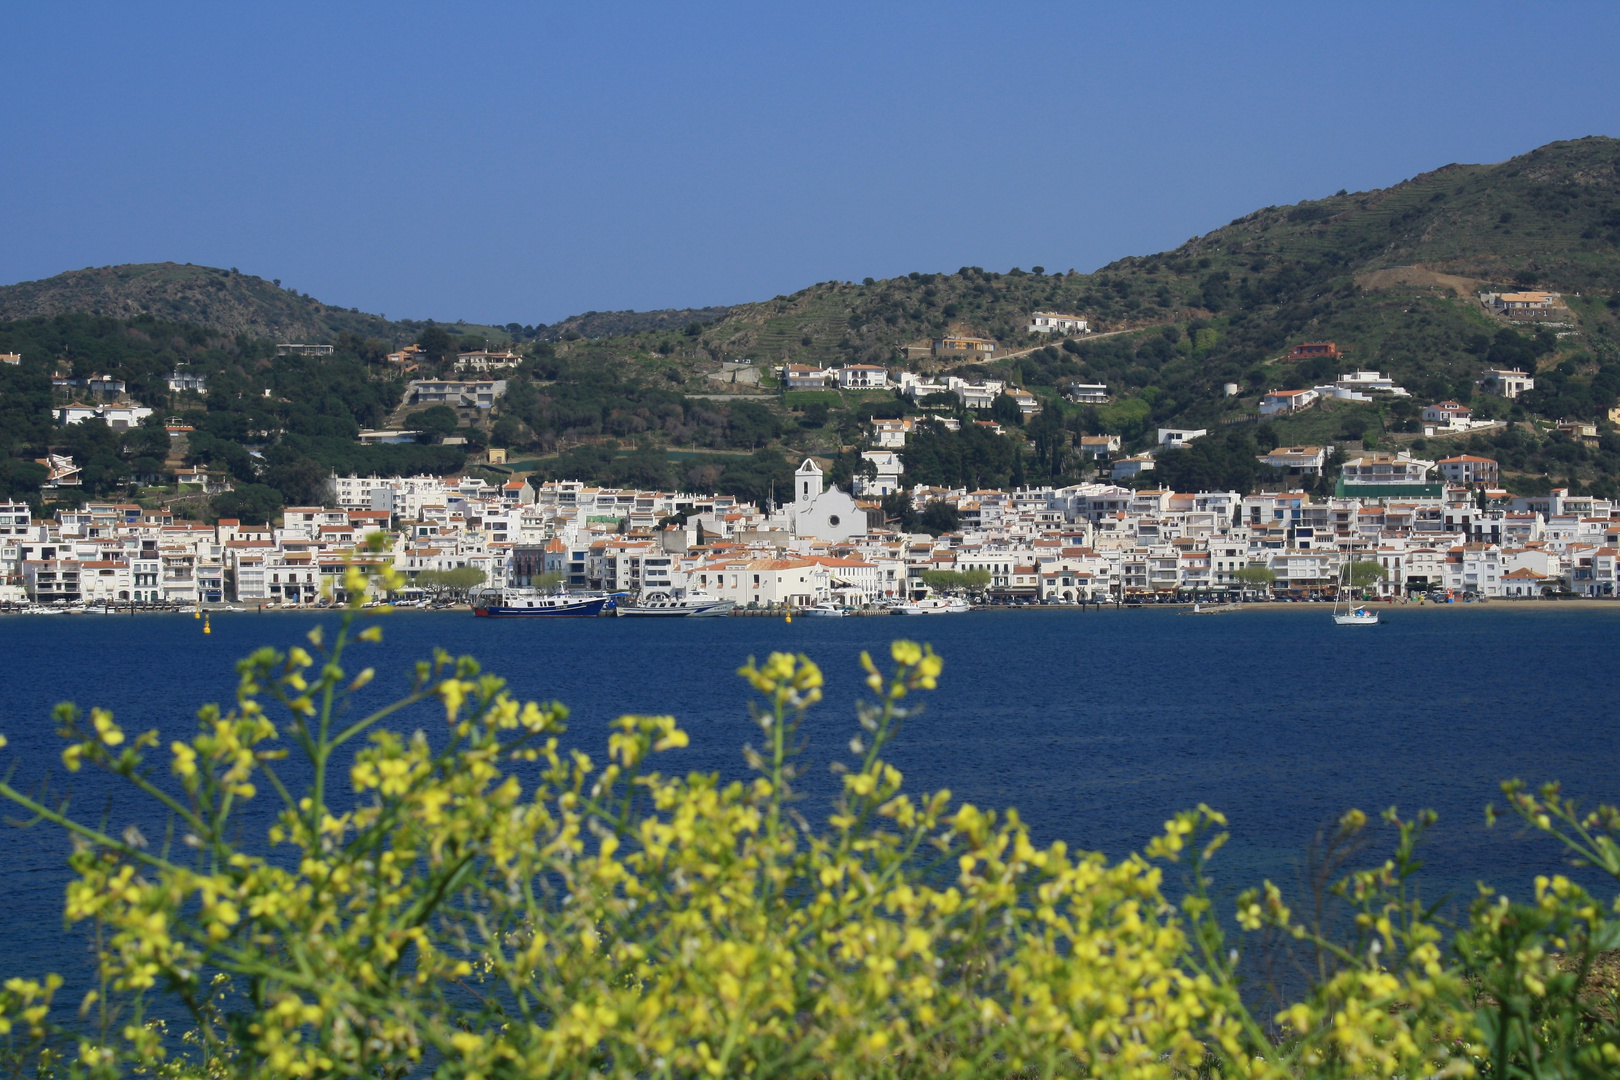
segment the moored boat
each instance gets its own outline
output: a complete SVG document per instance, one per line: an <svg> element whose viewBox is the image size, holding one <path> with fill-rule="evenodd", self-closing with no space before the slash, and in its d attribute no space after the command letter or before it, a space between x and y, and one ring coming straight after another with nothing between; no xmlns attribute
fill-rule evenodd
<svg viewBox="0 0 1620 1080"><path fill-rule="evenodd" d="M807 617L843 617L847 614L844 609L830 601L822 601L798 610L797 614Z"/></svg>
<svg viewBox="0 0 1620 1080"><path fill-rule="evenodd" d="M1351 598L1350 563L1346 561L1342 570L1334 606L1333 618L1336 625L1378 625L1380 621L1379 614L1375 611L1371 611L1363 604L1354 603ZM1339 610L1343 600L1343 611Z"/></svg>
<svg viewBox="0 0 1620 1080"><path fill-rule="evenodd" d="M928 597L923 599L899 604L893 610L896 615L919 615L965 613L971 610L971 605L964 600L941 597Z"/></svg>
<svg viewBox="0 0 1620 1080"><path fill-rule="evenodd" d="M679 597L665 590L650 590L642 593L633 600L621 601L616 606L616 614L621 617L713 617L729 615L735 606L735 601L716 597L702 592L688 593Z"/></svg>
<svg viewBox="0 0 1620 1080"><path fill-rule="evenodd" d="M600 616L609 599L605 594L544 593L537 590L525 588L505 588L479 591L471 597L475 616L493 618L592 617Z"/></svg>

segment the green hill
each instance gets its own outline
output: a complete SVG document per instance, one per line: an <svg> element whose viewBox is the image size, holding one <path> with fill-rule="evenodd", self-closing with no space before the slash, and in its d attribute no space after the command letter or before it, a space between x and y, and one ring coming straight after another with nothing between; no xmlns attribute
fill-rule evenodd
<svg viewBox="0 0 1620 1080"><path fill-rule="evenodd" d="M680 330L694 323L707 324L719 321L735 310L728 306L710 306L701 308L664 309L649 311L586 312L580 315L571 316L549 326L537 328L534 336L546 341L573 340L577 338L606 338L662 330Z"/></svg>
<svg viewBox="0 0 1620 1080"><path fill-rule="evenodd" d="M488 436L553 475L648 486L714 486L761 498L795 457L820 454L844 480L858 464L865 418L916 410L887 394L776 393L769 375L756 387L748 380L768 362L876 363L927 371L937 362L904 348L950 330L994 338L998 355L971 368L1028 388L1043 404L1020 449L975 430L907 450L908 480L979 486L1094 475L1077 450L1082 433L1122 433L1128 450L1150 443L1157 426L1204 427L1216 433L1190 450L1166 454L1151 482L1248 488L1258 482L1253 451L1261 444L1412 445L1421 452L1465 449L1498 457L1508 485L1525 493L1568 481L1620 497L1620 439L1606 415L1620 400L1620 140L1594 137L1550 145L1496 165L1449 165L1391 187L1258 210L1168 252L1121 259L1093 272L971 268L860 282L826 282L755 304L646 312L588 312L548 327L442 325L463 338L521 336L529 356L488 426ZM192 324L210 331L169 336L219 354L208 363L251 380L269 340L334 341L340 361L369 380L389 380L376 345L415 339L427 326L332 307L235 271L159 264L86 270L0 289L0 340L41 363L71 358L76 371L108 366L77 324L42 323L71 312ZM1324 403L1293 418L1255 423L1258 398L1269 389L1309 386L1375 368L1413 392L1411 398ZM1514 325L1482 307L1476 293L1530 286L1559 292L1567 305L1553 327ZM1493 433L1426 444L1418 417L1422 405L1447 397L1473 402L1476 414L1511 422ZM1537 389L1512 403L1476 392L1480 371L1500 365L1534 369ZM1046 308L1088 317L1092 336L1060 341L1024 334L1030 312ZM321 428L289 404L249 428L292 435ZM1069 404L1061 393L1075 379L1106 384L1114 400L1098 407ZM1282 363L1288 348L1303 341L1334 341L1347 357ZM1601 437L1583 442L1552 429L1562 418L1595 421ZM51 435L42 428L16 435L16 456L38 456ZM339 456L335 447L310 443L299 453L323 466ZM749 451L751 464L674 456ZM140 343L151 335L133 322L104 331ZM136 375L152 379L178 355L154 356ZM370 423L364 402L347 410L355 423ZM721 360L755 359L754 371ZM156 404L165 391L141 385Z"/></svg>
<svg viewBox="0 0 1620 1080"><path fill-rule="evenodd" d="M1500 165L1449 165L1384 190L1350 193L1257 211L1171 251L1117 261L1089 275L1015 270L1002 274L967 267L953 274L922 274L861 284L828 282L762 303L739 305L701 337L712 353L789 360L895 361L899 346L954 328L993 337L1010 349L1034 342L1021 333L1027 314L1038 307L1086 314L1097 332L1204 319L1219 323L1217 343L1198 350L1198 363L1178 375L1207 383L1240 375L1302 337L1338 333L1360 363L1420 361L1460 358L1467 335L1493 326L1464 302L1447 321L1455 341L1433 331L1434 311L1390 311L1384 297L1443 299L1472 300L1475 287L1529 285L1602 298L1620 290L1620 140L1596 137L1550 145ZM1586 305L1575 303L1585 333L1612 341L1610 321L1600 317L1588 328ZM1416 267L1439 277L1380 275L1376 271Z"/></svg>
<svg viewBox="0 0 1620 1080"><path fill-rule="evenodd" d="M736 306L712 322L557 344L557 354L575 363L660 376L694 391L691 374L716 372L725 358L820 363L872 362L929 371L932 359L909 359L903 347L949 330L995 338L999 358L974 367L1029 388L1046 406L1030 436L1052 477L1076 475L1076 458L1058 444L1099 429L1126 435L1128 446L1144 446L1157 426L1232 428L1232 462L1241 462L1254 442L1421 443L1420 407L1436 399L1472 400L1477 414L1518 423L1485 439L1449 440L1433 447L1494 453L1523 491L1582 477L1620 492L1620 436L1604 435L1604 448L1564 444L1548 422L1563 419L1606 421L1620 382L1620 140L1595 137L1549 145L1499 165L1449 165L1391 187L1258 210L1168 252L1119 260L1089 274L1033 267L1000 273L975 267L865 282L825 282L767 301ZM1266 390L1310 386L1365 368L1377 369L1412 391L1412 397L1366 404L1328 402L1295 418L1249 425ZM1553 329L1511 324L1483 308L1476 293L1531 286L1562 293L1568 306ZM873 404L835 395L814 409L796 447L834 454L855 436L854 418ZM1061 342L1023 334L1028 315L1039 308L1077 313L1091 320L1091 338ZM1475 391L1482 369L1513 365L1536 371L1538 389L1513 404ZM1107 384L1115 402L1097 409L1067 404L1059 392L1076 378ZM1334 340L1347 354L1344 359L1281 363L1292 344ZM1254 478L1218 469L1205 480L1242 486ZM776 400L778 410L806 411L797 398Z"/></svg>
<svg viewBox="0 0 1620 1080"><path fill-rule="evenodd" d="M262 278L226 269L170 263L120 265L66 272L43 280L0 286L0 321L79 313L127 319L143 314L167 321L199 326L225 334L284 342L333 343L343 332L395 346L415 339L428 322L395 321L349 308L335 307ZM486 336L493 342L511 340L508 330L461 323L447 327L460 334Z"/></svg>

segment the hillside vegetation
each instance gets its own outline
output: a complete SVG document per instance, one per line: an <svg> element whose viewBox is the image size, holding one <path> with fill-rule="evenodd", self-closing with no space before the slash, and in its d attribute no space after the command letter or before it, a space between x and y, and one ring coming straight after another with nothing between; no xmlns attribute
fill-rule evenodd
<svg viewBox="0 0 1620 1080"><path fill-rule="evenodd" d="M780 392L769 365L870 363L933 372L941 362L904 348L951 330L995 339L995 357L953 371L1002 378L1035 394L1043 410L1026 421L1008 401L995 417L1026 437L998 441L979 430L917 439L904 455L910 483L981 486L1091 479L1097 470L1078 453L1082 434L1121 434L1128 452L1152 443L1156 427L1200 427L1213 433L1188 451L1167 453L1147 482L1249 489L1267 479L1253 455L1274 445L1407 446L1433 457L1462 450L1498 457L1510 489L1530 493L1560 482L1620 496L1620 441L1606 415L1620 400L1620 140L1596 137L1552 144L1498 165L1449 165L1391 187L1258 210L1166 253L1122 259L1093 272L971 268L859 282L826 282L755 304L646 312L589 312L550 326L401 323L333 307L234 271L164 264L83 271L0 289L0 312L30 360L123 373L81 337L57 342L67 310L120 318L107 335L142 336L141 319L162 321L165 341L208 341L221 366L276 394L271 417L239 445L284 445L313 435L293 408L300 396L260 385L279 365L264 341L297 339L338 344L334 363L399 397L401 375L381 362L385 346L412 339L429 347L427 372L448 372L453 351L517 339L524 357L500 406L467 431L528 461L540 475L765 497L801 454L821 457L841 483L859 467L865 421L919 411L890 393ZM1257 423L1257 401L1268 390L1314 386L1353 370L1379 369L1414 395L1369 403L1325 402L1295 417ZM1534 286L1562 293L1567 306L1553 327L1509 323L1480 305L1477 292ZM1423 404L1454 398L1507 425L1481 434L1425 441L1418 418ZM1489 366L1534 370L1537 388L1513 403L1479 393L1475 380ZM1092 335L1063 341L1024 334L1030 312L1048 308L1089 318ZM1346 358L1282 363L1288 348L1304 341L1336 341ZM1096 407L1071 404L1061 394L1073 380L1106 383L1112 400ZM51 439L36 416L13 440L14 454L37 456ZM406 421L397 410L381 418L352 403L344 427ZM1581 441L1554 429L1555 420L1596 422L1601 436ZM133 373L131 392L162 402L154 368ZM337 448L304 443L300 459L335 468Z"/></svg>
<svg viewBox="0 0 1620 1080"><path fill-rule="evenodd" d="M727 317L734 309L728 306L710 306L701 308L663 309L643 312L631 311L604 312L590 311L570 317L548 326L536 327L533 336L543 340L551 341L614 337L651 331L684 329L695 323L702 325L717 322Z"/></svg>
<svg viewBox="0 0 1620 1080"><path fill-rule="evenodd" d="M344 332L393 346L414 340L429 321L392 321L351 308L334 307L272 281L230 269L167 263L133 264L69 271L44 280L0 286L0 319L8 320L76 313L127 319L146 314L167 322L191 324L217 333L284 342L332 343ZM481 333L495 342L522 335L522 327L496 328L459 323L452 327L462 333Z"/></svg>
<svg viewBox="0 0 1620 1080"><path fill-rule="evenodd" d="M1413 398L1370 404L1327 403L1294 419L1241 428L1233 461L1276 441L1393 444L1418 440L1420 406L1444 398L1472 402L1479 414L1519 422L1577 419L1604 423L1620 386L1620 140L1596 137L1552 144L1500 165L1446 166L1384 190L1352 193L1259 210L1169 252L1120 260L1090 274L1016 268L1004 273L974 267L860 283L826 282L766 302L738 306L713 323L558 346L574 355L633 362L648 370L711 369L724 359L832 364L869 362L929 371L931 359L908 360L901 347L950 330L993 337L1003 358L967 370L1008 378L1038 395L1046 408L1032 435L1045 477L1079 475L1074 443L1082 432L1110 431L1143 446L1157 426L1216 427L1253 420L1263 392L1315 385L1354 369L1378 369L1412 391ZM1620 446L1559 445L1557 434L1523 425L1463 445L1498 454L1523 489L1561 480L1609 479L1620 465ZM1563 293L1569 309L1560 328L1512 325L1481 307L1476 292L1535 286ZM1037 309L1068 311L1091 319L1092 338L1059 342L1023 335L1028 314ZM1480 371L1499 365L1536 371L1538 389L1514 405L1476 392ZM1107 383L1115 401L1096 410L1063 403L1059 392L1074 379ZM1286 365L1279 360L1292 345L1309 340L1335 340L1348 357ZM833 395L829 429L846 433L855 407ZM1236 487L1253 481L1243 470L1214 470Z"/></svg>

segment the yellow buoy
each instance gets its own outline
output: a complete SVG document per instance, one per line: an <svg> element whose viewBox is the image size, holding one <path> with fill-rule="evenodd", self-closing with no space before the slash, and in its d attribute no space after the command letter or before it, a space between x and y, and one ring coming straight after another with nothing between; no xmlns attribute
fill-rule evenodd
<svg viewBox="0 0 1620 1080"><path fill-rule="evenodd" d="M792 621L792 617L791 610L788 610L785 615L785 622L790 624Z"/></svg>
<svg viewBox="0 0 1620 1080"><path fill-rule="evenodd" d="M204 634L211 634L211 627L210 622L205 616L203 630Z"/></svg>
<svg viewBox="0 0 1620 1080"><path fill-rule="evenodd" d="M199 607L194 610L194 618L201 618L201 612Z"/></svg>

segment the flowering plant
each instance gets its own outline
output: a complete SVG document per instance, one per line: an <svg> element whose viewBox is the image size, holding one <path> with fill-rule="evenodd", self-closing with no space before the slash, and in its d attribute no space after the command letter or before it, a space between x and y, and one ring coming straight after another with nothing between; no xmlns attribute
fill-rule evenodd
<svg viewBox="0 0 1620 1080"><path fill-rule="evenodd" d="M109 769L171 816L178 839L155 848L133 826L118 834L0 783L0 793L73 837L66 917L95 927L100 978L78 1025L54 1026L48 1008L62 981L11 979L0 994L0 1036L11 1064L54 1075L558 1077L1294 1076L1509 1075L1567 1043L1555 1076L1611 1068L1613 1041L1590 1022L1566 1023L1583 990L1552 953L1611 948L1615 923L1563 878L1539 886L1535 911L1482 900L1452 952L1407 886L1426 819L1400 821L1396 857L1339 885L1357 915L1349 942L1298 922L1271 883L1239 898L1237 922L1313 943L1332 960L1305 996L1268 1022L1250 1011L1203 870L1225 838L1223 817L1206 807L1174 817L1145 853L1120 860L1033 843L1018 815L954 803L948 791L912 797L883 753L944 667L929 647L895 641L886 671L863 654L867 686L833 812L819 828L796 809L797 726L822 695L823 674L807 657L776 653L739 671L758 693L749 782L657 772L658 756L689 741L672 716L623 716L612 727L604 763L560 745L568 711L558 703L521 702L472 659L440 653L418 665L404 697L350 721L344 707L374 674L348 670L350 653L381 637L361 610L374 589L398 585L353 567L342 629L285 651L263 648L241 662L234 706L203 708L196 735L163 748L156 732L127 734L108 710L58 709L66 767ZM1545 829L1569 828L1590 857L1617 871L1612 813L1586 821L1553 793L1538 800L1513 789L1514 807ZM263 847L239 844L233 827L243 803L268 797L279 807ZM443 712L443 737L389 731L388 718L424 702ZM1161 863L1187 862L1192 877L1179 906L1164 897ZM296 753L309 765L307 790L291 789L283 759ZM151 1018L157 997L188 1019L181 1032ZM1353 811L1339 828L1359 833L1367 818Z"/></svg>

